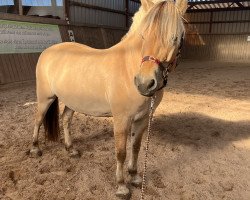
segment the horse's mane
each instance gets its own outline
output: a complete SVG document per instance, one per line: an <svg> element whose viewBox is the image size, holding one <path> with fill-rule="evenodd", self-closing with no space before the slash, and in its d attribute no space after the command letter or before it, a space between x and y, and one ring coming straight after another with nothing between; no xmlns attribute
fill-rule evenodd
<svg viewBox="0 0 250 200"><path fill-rule="evenodd" d="M146 13L143 9L142 6L141 6L137 12L135 14L132 19L132 23L130 28L128 32L127 31L126 36L125 34L122 38L123 41L126 38L130 35L132 35L135 31L136 33L136 31L141 23L142 19L145 17Z"/></svg>
<svg viewBox="0 0 250 200"><path fill-rule="evenodd" d="M180 42L182 34L185 30L185 28L182 20L182 16L178 9L173 1L160 1L153 6L147 13L141 7L135 15L133 19L133 23L129 31L125 37L135 32L142 35L143 37L147 37L148 34L154 33L156 41L160 42L161 47L168 47L170 42Z"/></svg>

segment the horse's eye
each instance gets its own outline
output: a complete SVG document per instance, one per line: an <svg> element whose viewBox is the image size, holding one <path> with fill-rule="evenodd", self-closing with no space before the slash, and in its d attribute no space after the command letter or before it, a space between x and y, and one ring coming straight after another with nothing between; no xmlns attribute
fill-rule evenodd
<svg viewBox="0 0 250 200"><path fill-rule="evenodd" d="M172 36L172 41L173 45L177 45L176 44L178 40L178 37Z"/></svg>

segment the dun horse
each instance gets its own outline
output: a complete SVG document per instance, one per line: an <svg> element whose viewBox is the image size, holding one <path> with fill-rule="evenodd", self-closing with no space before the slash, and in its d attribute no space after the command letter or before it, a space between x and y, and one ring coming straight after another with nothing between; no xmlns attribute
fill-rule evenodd
<svg viewBox="0 0 250 200"><path fill-rule="evenodd" d="M58 98L65 106L62 117L66 148L71 156L79 154L73 147L69 128L74 111L88 115L100 117L112 116L113 118L116 157L117 161L116 178L118 186L116 196L127 197L130 193L125 183L123 173L124 163L126 156L126 148L127 136L131 133L132 150L128 168L131 178L131 185L141 185L142 180L137 171L137 161L141 143L142 136L147 127L150 103L150 96L155 95L155 102L154 111L159 104L163 96L163 92L162 88L166 85L167 79L167 73L175 67L182 38L184 31L182 16L185 12L187 7L187 0L165 1L154 3L150 0L141 0L142 6L134 18L134 21L130 30L120 43L108 49L102 50L97 50L81 44L75 43L63 43L55 45L49 48L42 53L39 59L36 70L37 95L38 107L35 123L33 139L33 145L30 151L31 155L42 155L38 143L39 129L43 121L45 128L47 137L51 140L57 140L59 136L58 115Z"/></svg>

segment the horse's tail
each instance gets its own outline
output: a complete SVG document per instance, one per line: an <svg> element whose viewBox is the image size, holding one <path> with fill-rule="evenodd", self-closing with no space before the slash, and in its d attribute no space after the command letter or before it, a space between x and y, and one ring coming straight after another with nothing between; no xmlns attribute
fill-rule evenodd
<svg viewBox="0 0 250 200"><path fill-rule="evenodd" d="M59 137L59 110L58 99L56 96L56 98L50 106L44 118L43 122L45 130L45 136L48 140L53 141L57 141Z"/></svg>

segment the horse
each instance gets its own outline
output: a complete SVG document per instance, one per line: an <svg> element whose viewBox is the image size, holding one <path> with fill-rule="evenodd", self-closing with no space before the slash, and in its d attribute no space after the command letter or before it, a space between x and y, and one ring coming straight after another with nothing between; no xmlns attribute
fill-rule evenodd
<svg viewBox="0 0 250 200"><path fill-rule="evenodd" d="M187 0L165 1L154 3L150 0L141 0L141 7L134 17L131 29L119 43L112 47L104 50L94 49L84 45L73 42L67 42L54 45L43 51L40 56L37 64L36 71L37 111L36 115L32 147L30 151L31 156L38 156L42 154L38 143L39 129L42 123L44 124L46 136L49 140L56 141L59 136L59 127L58 122L59 114L58 101L62 102L65 106L62 116L65 142L65 146L70 156L77 156L79 152L74 149L70 133L70 124L75 111L87 115L99 117L113 117L113 126L115 142L116 168L116 179L118 187L116 193L118 197L127 197L131 194L125 183L123 171L126 157L126 146L128 134L131 134L131 156L129 160L128 169L131 179L131 184L135 186L141 186L142 180L137 169L137 162L143 133L145 132L149 118L150 102L150 97L155 96L154 112L161 101L163 96L163 89L167 83L167 74L173 70L176 66L183 34L185 30L183 22L183 16L187 8Z"/></svg>

